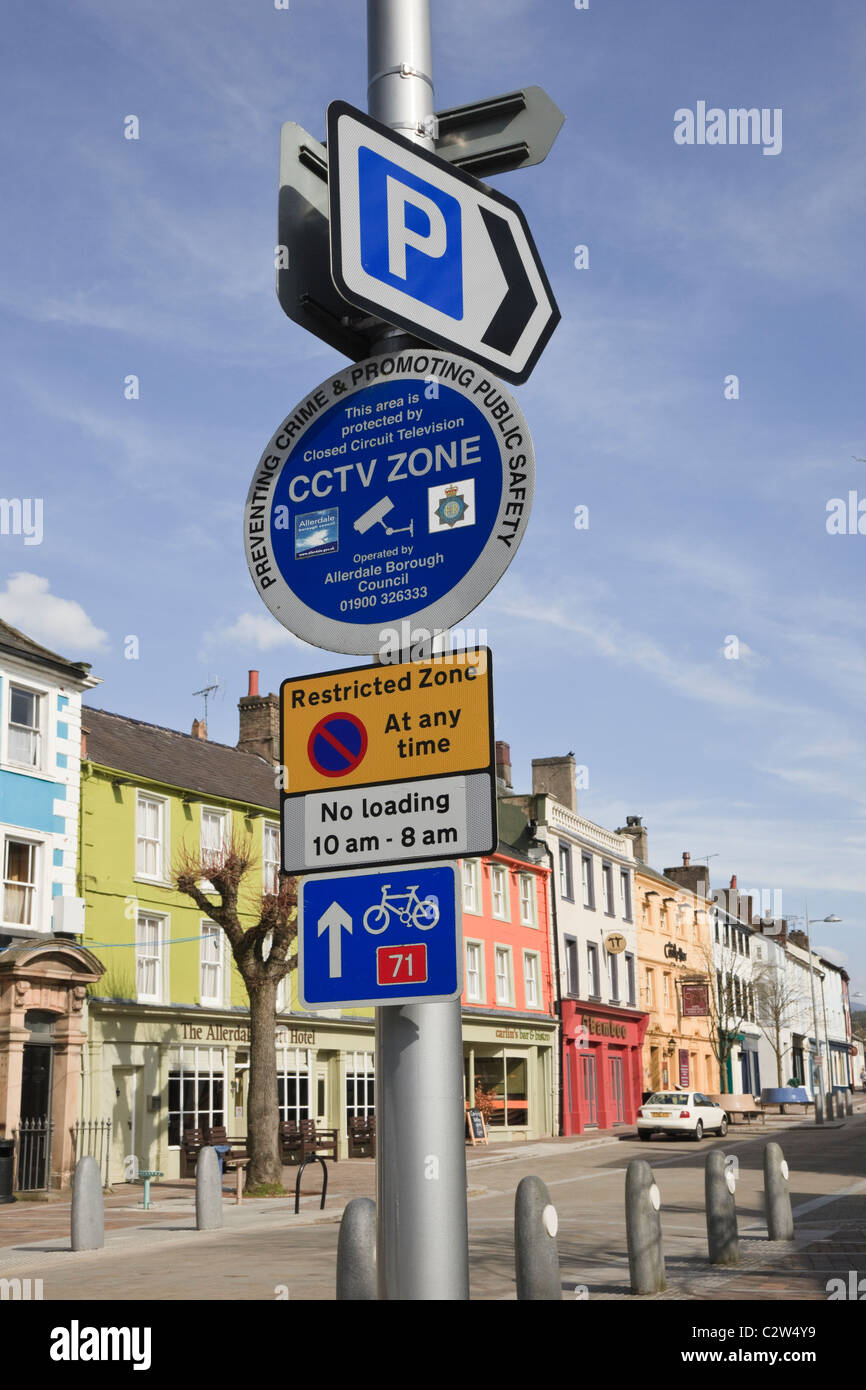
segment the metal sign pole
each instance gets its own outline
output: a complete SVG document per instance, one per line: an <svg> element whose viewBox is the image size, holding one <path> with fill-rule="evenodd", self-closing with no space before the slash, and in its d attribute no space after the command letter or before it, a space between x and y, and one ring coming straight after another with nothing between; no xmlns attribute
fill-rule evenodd
<svg viewBox="0 0 866 1390"><path fill-rule="evenodd" d="M378 1298L388 1300L467 1300L469 1294L461 1007L457 1002L384 1007L376 1009L377 1206ZM432 151L433 92L429 0L367 0L368 65L368 103L370 115Z"/></svg>

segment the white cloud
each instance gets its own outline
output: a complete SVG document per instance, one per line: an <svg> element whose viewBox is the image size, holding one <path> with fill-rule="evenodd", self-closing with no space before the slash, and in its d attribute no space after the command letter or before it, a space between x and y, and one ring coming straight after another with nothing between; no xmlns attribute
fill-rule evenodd
<svg viewBox="0 0 866 1390"><path fill-rule="evenodd" d="M51 593L49 579L27 572L19 572L9 577L4 591L0 592L0 617L30 637L74 659L79 651L102 651L106 649L108 634L93 623L79 603Z"/></svg>
<svg viewBox="0 0 866 1390"><path fill-rule="evenodd" d="M208 635L209 641L221 644L229 643L244 647L251 647L259 651L268 651L281 646L293 646L306 648L307 644L302 641L284 628L267 613L257 614L247 612L240 615L234 623L228 627L212 630Z"/></svg>

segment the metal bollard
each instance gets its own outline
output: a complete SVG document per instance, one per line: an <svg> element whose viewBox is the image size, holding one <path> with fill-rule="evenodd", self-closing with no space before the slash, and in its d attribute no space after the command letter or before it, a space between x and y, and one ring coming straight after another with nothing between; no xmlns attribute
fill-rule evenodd
<svg viewBox="0 0 866 1390"><path fill-rule="evenodd" d="M765 1146L763 1162L764 1180L764 1197L769 1239L773 1241L791 1241L795 1238L788 1181L789 1177L789 1169L780 1145L772 1141Z"/></svg>
<svg viewBox="0 0 866 1390"><path fill-rule="evenodd" d="M650 1294L662 1292L666 1289L666 1283L660 1219L660 1195L650 1164L644 1160L634 1159L628 1163L625 1187L627 1237L631 1294Z"/></svg>
<svg viewBox="0 0 866 1390"><path fill-rule="evenodd" d="M196 1163L196 1230L211 1230L223 1228L222 1194L222 1179L219 1158L215 1148L208 1146L200 1149Z"/></svg>
<svg viewBox="0 0 866 1390"><path fill-rule="evenodd" d="M726 1157L720 1149L714 1149L707 1155L705 1169L705 1191L708 1244L710 1263L716 1265L735 1265L739 1262L737 1221L734 1195L735 1189L735 1180L733 1172L726 1169Z"/></svg>
<svg viewBox="0 0 866 1390"><path fill-rule="evenodd" d="M376 1204L371 1198L360 1197L350 1200L343 1213L338 1237L336 1295L337 1301L372 1301L377 1299L376 1243Z"/></svg>
<svg viewBox="0 0 866 1390"><path fill-rule="evenodd" d="M518 1301L553 1301L562 1299L562 1292L556 1236L558 1228L558 1218L545 1183L536 1176L526 1176L518 1185L515 1200L515 1263Z"/></svg>
<svg viewBox="0 0 866 1390"><path fill-rule="evenodd" d="M103 1248L105 1243L104 1208L101 1173L96 1159L88 1154L78 1161L73 1175L71 1215L71 1247L73 1251L93 1250Z"/></svg>

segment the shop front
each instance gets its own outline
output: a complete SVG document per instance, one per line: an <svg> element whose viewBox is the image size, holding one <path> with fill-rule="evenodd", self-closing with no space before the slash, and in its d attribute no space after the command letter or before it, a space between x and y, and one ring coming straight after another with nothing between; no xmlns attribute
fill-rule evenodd
<svg viewBox="0 0 866 1390"><path fill-rule="evenodd" d="M557 1025L533 1020L532 1026L522 1025L520 1021L503 1022L502 1016L488 1021L463 1013L464 1086L466 1102L474 1105L479 1088L488 1112L488 1136L491 1142L551 1137L557 1133L554 1083Z"/></svg>
<svg viewBox="0 0 866 1390"><path fill-rule="evenodd" d="M603 1129L636 1123L636 1113L642 1097L642 1046L648 1020L647 1015L608 1006L603 1008L570 1000L563 1000L563 1134L579 1134L590 1128Z"/></svg>
<svg viewBox="0 0 866 1390"><path fill-rule="evenodd" d="M248 1019L242 1014L200 1010L183 1012L95 1001L91 1006L85 1093L86 1119L111 1121L110 1181L124 1181L133 1155L141 1168L153 1168L172 1178L183 1173L181 1146L185 1130L224 1126L231 1138L246 1139L250 1056ZM279 1119L291 1120L314 1119L319 1126L338 1129L340 1158L348 1157L348 1118L375 1113L374 1044L372 1018L322 1019L306 1015L278 1021L275 1028Z"/></svg>

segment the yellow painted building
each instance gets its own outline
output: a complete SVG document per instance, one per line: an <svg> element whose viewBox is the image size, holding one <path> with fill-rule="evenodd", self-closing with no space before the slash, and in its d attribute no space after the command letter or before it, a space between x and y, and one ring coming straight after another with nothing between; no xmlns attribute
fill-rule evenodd
<svg viewBox="0 0 866 1390"><path fill-rule="evenodd" d="M638 940L639 1000L650 1019L643 1045L644 1092L672 1088L715 1094L719 1091L719 1069L710 1044L710 1017L683 1017L683 985L708 979L708 964L713 959L707 898L637 860L634 874Z"/></svg>

